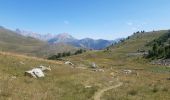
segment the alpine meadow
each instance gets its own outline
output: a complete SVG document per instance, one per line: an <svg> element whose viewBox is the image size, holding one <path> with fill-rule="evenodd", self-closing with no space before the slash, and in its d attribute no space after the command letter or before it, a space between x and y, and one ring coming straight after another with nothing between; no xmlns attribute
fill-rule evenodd
<svg viewBox="0 0 170 100"><path fill-rule="evenodd" d="M59 1L51 0L0 0L0 62L0 100L170 100L170 23L170 16L169 12L170 8L170 0L144 0L140 1L136 0L104 0L57 0Z"/></svg>

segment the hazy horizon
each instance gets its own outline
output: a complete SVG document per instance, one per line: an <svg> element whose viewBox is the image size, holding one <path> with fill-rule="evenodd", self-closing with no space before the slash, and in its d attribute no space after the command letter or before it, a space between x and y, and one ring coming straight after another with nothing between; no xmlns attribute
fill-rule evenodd
<svg viewBox="0 0 170 100"><path fill-rule="evenodd" d="M95 39L102 39L113 40L119 38L125 37L131 35L133 32L143 30L148 31L157 30L170 29L170 24L167 22L170 22L170 16L169 12L170 8L170 0L141 0L143 1L135 0L126 0L128 1L120 0L84 0L86 1L78 0L63 0L59 1L51 0L50 1L46 0L42 1L43 0L29 0L25 1L21 0L0 0L0 8L1 6L0 13L1 13L0 20L0 25L13 30L17 28L22 29L20 30L30 31L43 34L50 33L55 34L64 33L68 33L74 37L80 39L88 37Z"/></svg>

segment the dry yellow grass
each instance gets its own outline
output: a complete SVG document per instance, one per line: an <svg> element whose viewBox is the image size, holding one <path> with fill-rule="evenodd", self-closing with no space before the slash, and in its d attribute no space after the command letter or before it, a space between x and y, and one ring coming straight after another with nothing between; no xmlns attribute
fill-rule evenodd
<svg viewBox="0 0 170 100"><path fill-rule="evenodd" d="M66 58L75 64L75 69L63 64L63 62L53 61L20 55L11 53L7 53L1 52L0 55L0 99L5 100L10 100L8 99L17 100L78 100L93 100L96 92L108 87L113 86L119 81L123 83L123 85L117 88L111 89L107 91L102 92L101 100L169 100L170 86L169 80L165 80L169 77L170 68L164 66L152 65L145 59L140 56L127 56L128 53L135 52L139 48L145 45L146 41L154 39L153 35L149 34L149 36L146 35L144 39L143 38L130 40L113 48L109 51L93 51L87 52L83 54L70 57ZM40 65L51 66L52 70L51 72L47 72L45 78L35 79L23 76L24 71ZM104 70L104 72L96 72L92 71L91 66L92 62L95 62L99 67L99 68ZM123 69L129 69L133 71L132 75L123 73ZM135 47L132 46L135 44ZM23 62L24 64L19 63Z"/></svg>
<svg viewBox="0 0 170 100"><path fill-rule="evenodd" d="M24 55L15 53L8 52L4 52L0 51L0 53L1 55L12 56L24 58L37 60L38 61L43 61L57 64L63 64L63 62L61 61L57 61L49 60L42 58L29 56Z"/></svg>
<svg viewBox="0 0 170 100"><path fill-rule="evenodd" d="M29 57L21 55L11 53L7 53L1 52L0 55L0 99L4 100L8 99L17 100L24 100L22 99L29 100L60 100L93 100L93 97L96 91L101 88L107 86L111 85L112 83L108 84L109 80L115 81L106 73L94 72L88 69L71 68L70 66L62 64L64 63L62 62L58 63L58 62L46 60L41 59L33 57ZM35 79L27 77L24 76L24 72L34 67L38 66L40 65L51 66L52 70L51 72L47 72L45 78ZM90 88L86 88L86 86L91 86Z"/></svg>

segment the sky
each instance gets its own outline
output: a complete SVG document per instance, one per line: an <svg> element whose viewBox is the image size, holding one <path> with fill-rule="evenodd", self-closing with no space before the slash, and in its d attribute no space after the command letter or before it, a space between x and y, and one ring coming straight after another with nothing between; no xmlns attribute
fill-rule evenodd
<svg viewBox="0 0 170 100"><path fill-rule="evenodd" d="M143 30L148 31L157 30L170 29L170 0L0 0L0 25L10 29L14 30L18 28L22 30L30 31L43 34L50 33L56 34L63 33L68 33L79 39L87 37L97 39L101 38L103 39L107 39L111 40L128 36L137 31Z"/></svg>

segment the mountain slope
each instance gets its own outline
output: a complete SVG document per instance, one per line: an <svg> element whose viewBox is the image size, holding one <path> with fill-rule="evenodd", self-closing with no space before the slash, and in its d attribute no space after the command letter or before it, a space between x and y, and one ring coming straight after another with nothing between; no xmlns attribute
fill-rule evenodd
<svg viewBox="0 0 170 100"><path fill-rule="evenodd" d="M60 52L62 53L63 52L66 50L67 51L71 50L72 51L76 50L78 49L72 46L70 46L66 44L62 44L50 45L46 42L39 40L36 39L31 37L26 37L18 34L14 32L4 28L0 28L0 50L3 51L13 52L26 54L27 55L31 55L35 56L46 57L50 55L56 54Z"/></svg>
<svg viewBox="0 0 170 100"><path fill-rule="evenodd" d="M109 46L114 43L114 41L110 41L101 39L95 40L88 38L84 38L86 39L79 40L79 45L86 48L98 50L103 49Z"/></svg>
<svg viewBox="0 0 170 100"><path fill-rule="evenodd" d="M139 50L143 50L143 49L147 51L148 50L151 48L148 46L146 46L147 44L155 39L159 38L160 36L168 32L167 30L161 30L159 31L148 32L142 33L137 33L132 35L127 38L122 42L119 43L119 44L112 46L110 46L111 51L112 50L114 49L115 51L115 49L120 51L123 52L137 52Z"/></svg>
<svg viewBox="0 0 170 100"><path fill-rule="evenodd" d="M169 95L170 91L169 90L170 86L169 81L169 73L170 69L169 66L155 65L151 64L149 60L144 58L141 54L143 54L143 50L148 51L151 47L145 45L157 38L158 38L167 32L167 30L163 31L158 31L142 33L135 34L118 43L117 45L111 46L105 50L87 52L80 55L73 56L67 58L68 60L74 62L72 63L76 63L77 66L82 66L87 68L91 68L92 71L93 69L91 67L94 62L98 67L95 70L94 73L105 73L109 76L123 83L123 85L115 90L113 89L108 91L104 93L100 99L105 100L122 100L126 99L131 100L138 100L142 99L149 100L155 100L155 98L158 100L169 100ZM109 85L113 82L112 81L108 79L104 79L100 81L104 81L108 82L106 86L103 88L108 88L115 85ZM105 70L104 71L104 72L97 71L101 69ZM125 71L130 71L130 73L129 73ZM112 83L116 84L115 82ZM101 89L97 90L100 91Z"/></svg>
<svg viewBox="0 0 170 100"><path fill-rule="evenodd" d="M155 39L149 43L148 42L147 46L151 46L153 48L149 50L149 53L148 58L159 59L166 59L170 58L170 29L169 31L159 37L160 38Z"/></svg>
<svg viewBox="0 0 170 100"><path fill-rule="evenodd" d="M46 57L52 56L53 55L57 55L58 53L69 52L73 53L78 50L80 49L73 46L63 43L58 43L56 44L52 44L48 45L50 44L46 45L42 46L42 47L35 51L35 54L36 52L37 56L41 56L42 54Z"/></svg>
<svg viewBox="0 0 170 100"><path fill-rule="evenodd" d="M4 28L0 28L0 47L2 51L12 51L24 53L30 53L35 50L44 45L46 45L46 43L30 37L26 37L19 35L18 34L14 32Z"/></svg>
<svg viewBox="0 0 170 100"><path fill-rule="evenodd" d="M67 33L61 33L63 34L59 34L54 37L53 38L48 40L48 43L54 44L61 43L68 43L75 42L78 40L76 39Z"/></svg>
<svg viewBox="0 0 170 100"><path fill-rule="evenodd" d="M99 52L93 51L94 52L85 53L81 55L70 57L70 59L78 60L78 62L81 62L77 59L82 58L82 62L90 60L91 61L97 62L102 64L105 64L105 59L107 62L108 63L120 63L120 65L124 65L124 63L128 62L129 56L127 55L135 53L133 54L135 54L143 50L147 52L151 47L146 46L147 44L155 39L159 38L159 37L167 32L167 30L162 30L164 31L158 31L142 33L135 34L129 37L115 45L111 46L104 50L100 50ZM121 60L125 60L126 61L121 61ZM127 62L126 60L127 58Z"/></svg>
<svg viewBox="0 0 170 100"><path fill-rule="evenodd" d="M64 58L70 61L74 64L74 68L68 65L65 65L64 62L50 61L42 59L23 56L22 55L10 54L4 52L0 52L0 99L4 100L8 99L23 100L21 99L32 100L81 100L94 100L95 95L102 91L102 95L99 99L106 100L122 100L126 99L131 100L142 100L140 99L149 100L155 100L155 98L158 100L169 100L170 96L169 97L170 92L169 75L170 68L165 66L151 65L148 61L144 59L140 56L129 56L126 54L133 52L137 52L140 47L145 49L149 48L144 45L164 34L164 31L159 31L157 32L151 32L143 34L136 34L114 46L110 46L109 50L92 51L88 51L82 54ZM51 66L51 72L45 72L45 77L36 79L31 78L24 76L24 72L40 65ZM121 82L122 84L121 86L115 89L111 89L109 88L115 86ZM91 67L94 62L98 67L94 69ZM125 73L124 70L129 70L133 73ZM111 90L103 92L103 90L107 89Z"/></svg>
<svg viewBox="0 0 170 100"><path fill-rule="evenodd" d="M27 37L31 37L41 40L46 41L54 37L54 35L49 33L44 35L39 34L34 32L21 30L20 29L16 29L15 32L19 34Z"/></svg>

